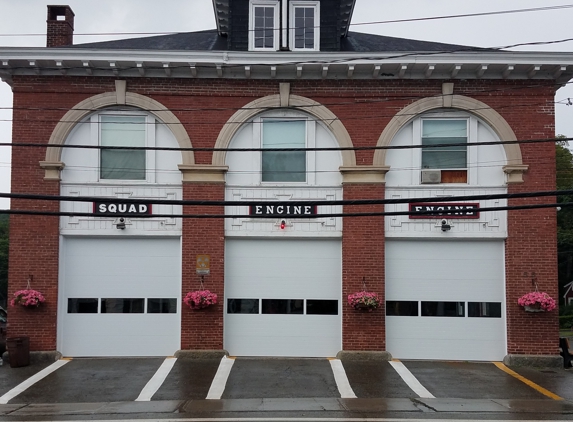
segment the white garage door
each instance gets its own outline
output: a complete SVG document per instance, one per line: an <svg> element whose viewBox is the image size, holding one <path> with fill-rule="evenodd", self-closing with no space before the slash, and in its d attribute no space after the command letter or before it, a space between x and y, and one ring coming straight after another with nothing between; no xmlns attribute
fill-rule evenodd
<svg viewBox="0 0 573 422"><path fill-rule="evenodd" d="M337 240L227 240L225 262L225 320L224 333L225 347L233 356L265 356L322 357L335 356L341 349L341 242Z"/></svg>
<svg viewBox="0 0 573 422"><path fill-rule="evenodd" d="M392 240L386 242L386 330L387 350L397 359L426 359L500 361L506 354L504 279L504 254L503 241L408 241Z"/></svg>
<svg viewBox="0 0 573 422"><path fill-rule="evenodd" d="M60 324L58 332L59 350L66 356L160 356L173 355L180 347L181 281L180 238L117 238L63 238L59 311Z"/></svg>

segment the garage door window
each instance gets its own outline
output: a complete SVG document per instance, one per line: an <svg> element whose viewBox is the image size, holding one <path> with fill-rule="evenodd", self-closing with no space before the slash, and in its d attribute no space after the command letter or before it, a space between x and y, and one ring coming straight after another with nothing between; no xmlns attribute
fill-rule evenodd
<svg viewBox="0 0 573 422"><path fill-rule="evenodd" d="M303 300L299 299L262 299L262 314L303 314Z"/></svg>
<svg viewBox="0 0 573 422"><path fill-rule="evenodd" d="M144 299L136 298L107 298L101 300L101 313L144 313Z"/></svg>
<svg viewBox="0 0 573 422"><path fill-rule="evenodd" d="M496 318L501 318L501 302L468 302L468 317Z"/></svg>
<svg viewBox="0 0 573 422"><path fill-rule="evenodd" d="M97 298L68 298L68 313L98 313L98 302L99 302Z"/></svg>
<svg viewBox="0 0 573 422"><path fill-rule="evenodd" d="M445 317L465 317L465 302L455 302L421 301L422 316Z"/></svg>
<svg viewBox="0 0 573 422"><path fill-rule="evenodd" d="M173 298L166 299L160 298L149 298L147 301L147 313L177 313L177 300Z"/></svg>
<svg viewBox="0 0 573 422"><path fill-rule="evenodd" d="M307 302L307 309L306 311L307 315L338 315L338 300L324 300L308 299Z"/></svg>
<svg viewBox="0 0 573 422"><path fill-rule="evenodd" d="M306 299L308 300L298 299L227 299L227 314L295 314L300 315L304 314L309 315L338 315L338 300ZM305 301L306 303L306 312L305 309Z"/></svg>
<svg viewBox="0 0 573 422"><path fill-rule="evenodd" d="M418 316L418 301L386 301L386 316Z"/></svg>

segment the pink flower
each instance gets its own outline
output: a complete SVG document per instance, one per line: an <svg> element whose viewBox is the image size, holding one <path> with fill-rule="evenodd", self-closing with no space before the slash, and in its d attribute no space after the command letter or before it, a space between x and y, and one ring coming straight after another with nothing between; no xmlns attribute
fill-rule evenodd
<svg viewBox="0 0 573 422"><path fill-rule="evenodd" d="M348 303L356 309L363 308L376 309L380 304L380 300L377 294L373 292L368 292L364 291L362 292L357 292L352 294L348 296Z"/></svg>
<svg viewBox="0 0 573 422"><path fill-rule="evenodd" d="M17 304L27 307L32 306L38 306L45 301L45 297L39 292L35 290L29 289L21 290L14 293L14 298L10 301L10 305L14 306Z"/></svg>
<svg viewBox="0 0 573 422"><path fill-rule="evenodd" d="M202 290L198 291L193 291L188 293L182 301L192 309L199 309L206 308L217 303L217 294L212 293L208 290Z"/></svg>
<svg viewBox="0 0 573 422"><path fill-rule="evenodd" d="M539 303L540 308L546 311L550 311L556 308L556 303L554 299L550 297L547 293L543 292L530 292L519 298L517 302L521 306L535 306Z"/></svg>

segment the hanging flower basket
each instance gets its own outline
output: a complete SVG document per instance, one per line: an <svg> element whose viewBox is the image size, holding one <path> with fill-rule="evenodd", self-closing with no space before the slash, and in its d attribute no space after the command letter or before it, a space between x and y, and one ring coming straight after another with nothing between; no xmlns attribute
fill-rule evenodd
<svg viewBox="0 0 573 422"><path fill-rule="evenodd" d="M19 305L25 307L39 307L41 303L45 302L45 297L38 291L31 289L27 289L23 290L20 290L14 293L14 298L10 302L11 306Z"/></svg>
<svg viewBox="0 0 573 422"><path fill-rule="evenodd" d="M187 305L194 310L203 309L213 305L217 303L217 295L213 293L208 290L200 290L187 293L183 301Z"/></svg>
<svg viewBox="0 0 573 422"><path fill-rule="evenodd" d="M350 306L357 310L362 310L366 311L371 312L376 309L380 306L380 300L377 294L378 293L363 291L354 293L348 296L348 302Z"/></svg>
<svg viewBox="0 0 573 422"><path fill-rule="evenodd" d="M548 312L554 310L556 307L556 303L554 299L550 297L547 293L543 292L536 292L538 291L528 293L518 299L518 304L524 307L525 311L530 312Z"/></svg>

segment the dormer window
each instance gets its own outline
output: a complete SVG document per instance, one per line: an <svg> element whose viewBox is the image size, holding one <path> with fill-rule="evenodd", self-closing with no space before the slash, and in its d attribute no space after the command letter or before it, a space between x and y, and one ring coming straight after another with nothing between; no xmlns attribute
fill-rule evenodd
<svg viewBox="0 0 573 422"><path fill-rule="evenodd" d="M279 30L280 14L278 1L272 0L252 0L250 11L250 33L249 40L250 50L266 50L275 51L279 49Z"/></svg>
<svg viewBox="0 0 573 422"><path fill-rule="evenodd" d="M281 2L277 0L250 0L249 41L249 51L276 51L280 50L303 51L318 51L320 47L320 1L307 1L297 0Z"/></svg>
<svg viewBox="0 0 573 422"><path fill-rule="evenodd" d="M318 19L320 2L298 1L294 1L290 3L290 50L307 50L318 51L320 35Z"/></svg>

